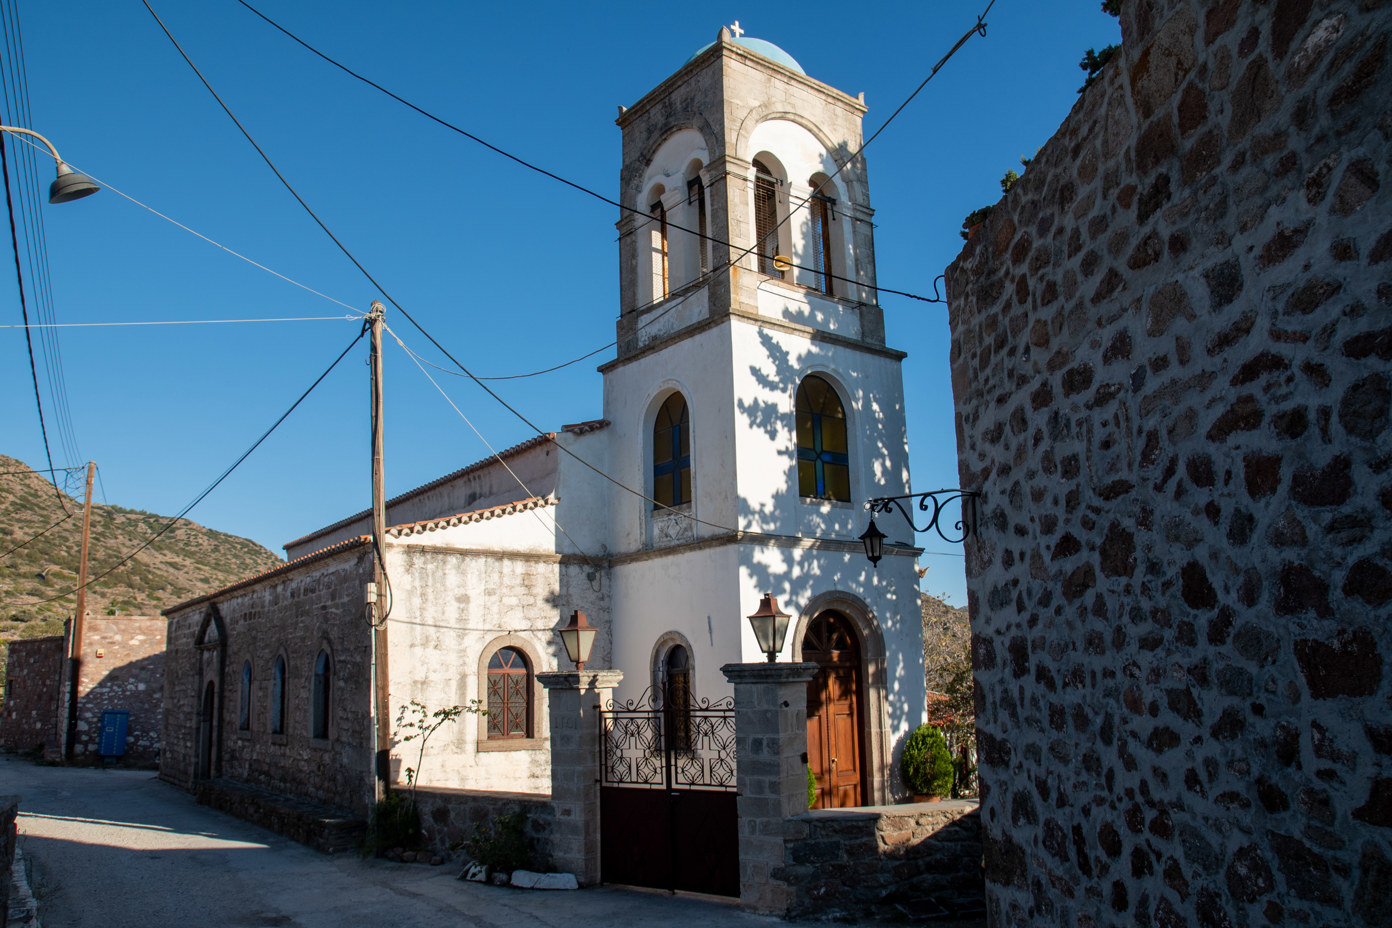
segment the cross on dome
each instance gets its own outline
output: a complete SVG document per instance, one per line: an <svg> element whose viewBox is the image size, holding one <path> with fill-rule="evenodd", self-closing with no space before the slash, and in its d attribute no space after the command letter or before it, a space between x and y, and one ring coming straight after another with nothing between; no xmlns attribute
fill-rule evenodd
<svg viewBox="0 0 1392 928"><path fill-rule="evenodd" d="M743 35L745 30L741 28L738 20L736 20L728 27L730 31L735 38L739 38Z"/></svg>

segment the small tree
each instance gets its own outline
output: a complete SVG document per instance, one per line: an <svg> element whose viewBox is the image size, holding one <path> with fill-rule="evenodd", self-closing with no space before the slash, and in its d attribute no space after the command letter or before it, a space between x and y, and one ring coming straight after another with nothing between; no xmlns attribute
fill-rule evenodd
<svg viewBox="0 0 1392 928"><path fill-rule="evenodd" d="M444 725L455 722L461 714L486 715L488 710L482 707L480 700L473 700L466 706L456 705L438 709L431 713L425 705L413 698L407 705L403 705L399 711L397 723L399 731L410 732L400 738L400 743L419 741L417 764L413 767L408 766L405 771L407 784L410 789L410 805L415 806L416 787L428 739Z"/></svg>
<svg viewBox="0 0 1392 928"><path fill-rule="evenodd" d="M906 786L914 793L920 795L942 796L949 795L954 781L954 769L951 757L941 730L925 723L913 732L906 741L901 758L901 772Z"/></svg>

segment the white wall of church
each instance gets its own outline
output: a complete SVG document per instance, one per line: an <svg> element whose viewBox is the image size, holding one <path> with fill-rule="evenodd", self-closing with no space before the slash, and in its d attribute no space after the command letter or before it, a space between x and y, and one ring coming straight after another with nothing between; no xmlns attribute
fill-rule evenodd
<svg viewBox="0 0 1392 928"><path fill-rule="evenodd" d="M614 666L626 674L615 696L623 700L638 699L653 683L654 648L662 637L674 633L690 644L695 694L700 699L718 699L733 692L719 668L724 664L743 660L741 653L744 618L755 606L746 607L732 582L738 571L738 546L727 544L683 553L675 558L650 558L616 564L612 569Z"/></svg>
<svg viewBox="0 0 1392 928"><path fill-rule="evenodd" d="M518 648L528 659L532 675L529 737L504 740L487 738L487 720L467 715L432 736L420 773L421 785L461 789L550 793L549 732L544 691L534 683L534 673L570 668L555 630L568 623L571 609L604 616L609 610L607 586L590 584L583 564L562 563L560 556L509 552L471 553L436 547L388 542L387 563L393 596L388 623L391 701L394 739L406 733L397 727L400 709L415 698L430 710L480 700L487 704L486 673L488 657L501 646ZM393 743L394 775L404 784L405 766L417 767L417 742ZM607 666L611 659L610 632L603 623L595 644L594 666Z"/></svg>

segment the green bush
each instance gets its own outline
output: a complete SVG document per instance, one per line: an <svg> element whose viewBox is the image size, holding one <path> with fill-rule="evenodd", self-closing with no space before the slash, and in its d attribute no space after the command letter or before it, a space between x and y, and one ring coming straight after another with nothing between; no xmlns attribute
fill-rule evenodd
<svg viewBox="0 0 1392 928"><path fill-rule="evenodd" d="M527 816L523 810L510 814L497 815L487 826L481 822L475 825L473 835L462 842L463 847L473 860L500 872L510 872L520 869L527 869L532 859L532 848L525 832Z"/></svg>
<svg viewBox="0 0 1392 928"><path fill-rule="evenodd" d="M944 796L950 795L954 780L954 766L941 730L925 723L912 733L906 741L901 758L901 772L906 785L913 794Z"/></svg>
<svg viewBox="0 0 1392 928"><path fill-rule="evenodd" d="M808 804L809 810L816 803L816 785L815 778L810 768L810 764L806 769Z"/></svg>
<svg viewBox="0 0 1392 928"><path fill-rule="evenodd" d="M397 847L414 847L420 840L422 833L417 807L411 797L406 793L398 791L390 791L372 808L364 851L369 854L385 851Z"/></svg>

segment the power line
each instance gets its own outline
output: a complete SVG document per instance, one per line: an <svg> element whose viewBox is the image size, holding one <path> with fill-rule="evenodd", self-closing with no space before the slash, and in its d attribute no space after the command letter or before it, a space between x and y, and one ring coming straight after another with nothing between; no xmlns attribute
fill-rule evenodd
<svg viewBox="0 0 1392 928"><path fill-rule="evenodd" d="M643 218L647 222L625 234L637 233L647 223L662 221L656 216L642 209L626 205L599 192L555 173L510 152L430 112L361 74L316 48L258 10L245 0L237 0L249 11L308 51L357 80L370 86L401 104L441 126L459 134L529 170L540 174L623 211ZM789 262L791 267L818 273L830 278L881 292L891 293L927 302L943 302L903 291L876 287L857 280ZM738 247L716 237L667 221L668 227L725 247ZM775 230L790 220L793 212L810 202L810 197L797 205L775 226ZM879 134L918 91L916 90L874 134ZM873 134L847 161L852 161L875 136ZM963 43L959 43L936 67L941 66ZM740 254L741 259L755 249L751 248ZM978 24L984 35L984 25L978 17ZM831 176L841 172L843 164ZM918 90L931 78L931 73ZM820 184L814 194L822 189Z"/></svg>
<svg viewBox="0 0 1392 928"><path fill-rule="evenodd" d="M69 511L59 520L23 542L0 554L0 561L36 540L55 528L72 518L76 515L76 511Z"/></svg>
<svg viewBox="0 0 1392 928"><path fill-rule="evenodd" d="M340 315L319 317L292 317L249 319L172 320L112 322L79 323L32 324L28 325L0 324L0 329L15 328L28 328L33 329L46 328L113 327L227 324L252 323L272 323L318 321L353 321L360 320L361 316Z"/></svg>
<svg viewBox="0 0 1392 928"><path fill-rule="evenodd" d="M26 326L25 335L34 393L50 477L54 480L54 491L65 514L68 510L62 494L57 488L51 451L49 443L38 382L31 337L28 330L28 312L10 187L7 151L9 147L5 139L6 133L0 133L0 167L5 187L7 208L15 260L15 271L17 279L22 315Z"/></svg>
<svg viewBox="0 0 1392 928"><path fill-rule="evenodd" d="M114 572L152 544L170 530L215 489L280 426L309 395L335 368L368 331L365 324L352 341L318 377L263 434L192 501L173 517L157 532L119 561L98 575L87 580L86 586L90 586ZM77 592L78 586L45 600L15 603L20 606L40 605L56 601Z"/></svg>
<svg viewBox="0 0 1392 928"><path fill-rule="evenodd" d="M31 284L39 322L52 322L55 318L54 301L40 192L39 172L35 162L35 145L16 149L16 173L19 185L20 215ZM16 4L9 2L3 22L7 66L4 72L5 99L12 124L23 126L33 123L28 91L21 29ZM49 386L54 426L65 454L72 459L81 459L73 422L57 333L44 331L39 334L45 360L45 374Z"/></svg>
<svg viewBox="0 0 1392 928"><path fill-rule="evenodd" d="M323 221L305 201L280 171L269 157L193 62L151 6L147 0L141 0L176 49L226 114L230 118L288 191L315 222L374 287L382 294L383 298L393 305L438 350L453 363L470 379L505 409L539 435L546 434L543 430L520 411L506 401L486 383L471 371L451 353L387 291L341 241L333 233ZM645 495L625 485L578 455L561 443L552 440L553 445L581 465L622 490L649 499ZM936 65L931 73L896 111L880 130L881 132L932 77L947 59L951 57L978 29L984 31L983 15L978 18L978 22L971 32L967 33L948 54ZM473 136L458 129L405 101L400 101L425 115L465 135L522 164L527 163ZM571 182L538 168L533 168L583 192L589 193L613 205L613 201ZM859 156L869 141L861 145L846 163ZM741 253L738 260L753 252L758 243ZM703 523L729 531L729 527L716 525L712 523ZM314 52L337 66L337 63L317 52ZM255 12L244 0L238 0ZM702 521L691 516L686 516L694 521ZM837 168L836 174L843 169L844 165ZM995 1L991 0L987 12ZM301 42L308 49L315 50ZM879 135L878 131L871 139ZM354 74L346 68L342 69Z"/></svg>

